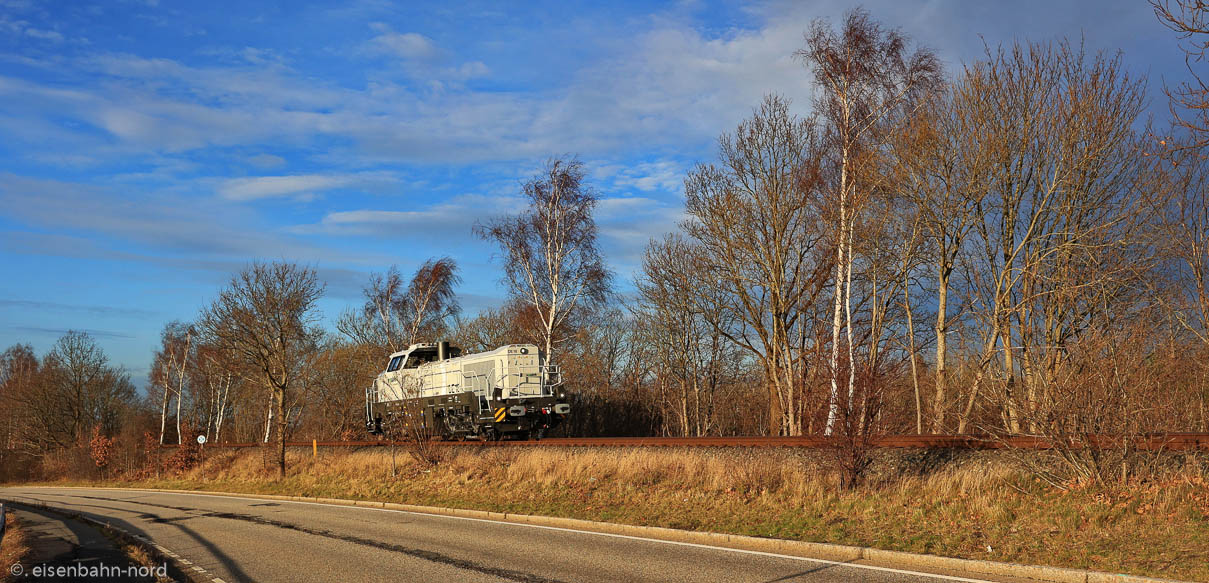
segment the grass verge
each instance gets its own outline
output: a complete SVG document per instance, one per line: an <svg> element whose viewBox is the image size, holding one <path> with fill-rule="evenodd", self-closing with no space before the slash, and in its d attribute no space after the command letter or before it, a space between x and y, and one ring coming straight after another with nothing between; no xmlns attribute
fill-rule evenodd
<svg viewBox="0 0 1209 583"><path fill-rule="evenodd" d="M6 517L6 524L3 538L0 542L0 580L6 583L17 579L10 572L13 565L23 563L30 550L26 533L20 523L12 512L7 512Z"/></svg>
<svg viewBox="0 0 1209 583"><path fill-rule="evenodd" d="M893 454L880 461L870 485L845 492L815 453L788 450L720 449L716 450L514 448L456 448L436 467L416 463L400 452L393 464L388 450L326 451L313 459L309 452L291 451L288 477L276 481L259 451L210 452L203 464L177 475L134 480L64 481L56 484L122 486L346 498L542 515L870 547L945 556L1209 581L1209 481L1199 459L1187 461L1160 479L1124 486L1054 488L1034 480L1003 457L980 452L937 461L924 454Z"/></svg>

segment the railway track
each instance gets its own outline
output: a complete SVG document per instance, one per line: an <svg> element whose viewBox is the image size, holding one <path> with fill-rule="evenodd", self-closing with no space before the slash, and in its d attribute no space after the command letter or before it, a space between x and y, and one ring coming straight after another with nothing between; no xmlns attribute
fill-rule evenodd
<svg viewBox="0 0 1209 583"><path fill-rule="evenodd" d="M610 437L588 438L548 438L538 441L436 441L432 443L454 447L740 447L765 448L826 448L841 445L836 439L814 436L788 437L740 436L736 437ZM871 446L879 448L935 449L1029 449L1037 450L1054 449L1054 444L1043 438L1031 436L1015 436L1004 438L974 435L887 435L871 439ZM1209 451L1209 433L1169 433L1130 439L1129 446L1140 449L1184 451L1201 449ZM360 441L290 441L285 444L290 447L360 448L408 444L383 440ZM1107 448L1123 446L1123 439L1115 436L1092 435L1069 445L1074 448ZM207 443L205 448L246 448L267 445L262 443ZM168 444L162 447L176 448L176 444Z"/></svg>

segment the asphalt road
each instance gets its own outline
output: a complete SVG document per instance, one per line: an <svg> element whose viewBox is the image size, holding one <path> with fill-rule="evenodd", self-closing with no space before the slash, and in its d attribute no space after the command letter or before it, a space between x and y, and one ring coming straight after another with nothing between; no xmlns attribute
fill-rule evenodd
<svg viewBox="0 0 1209 583"><path fill-rule="evenodd" d="M149 539L167 551L204 570L209 577L227 582L431 581L452 583L465 581L572 582L664 581L694 583L717 581L784 582L868 581L872 582L985 581L984 577L949 573L945 576L928 575L889 565L842 563L545 527L369 508L178 493L120 490L16 487L0 489L0 499L37 503L95 518Z"/></svg>

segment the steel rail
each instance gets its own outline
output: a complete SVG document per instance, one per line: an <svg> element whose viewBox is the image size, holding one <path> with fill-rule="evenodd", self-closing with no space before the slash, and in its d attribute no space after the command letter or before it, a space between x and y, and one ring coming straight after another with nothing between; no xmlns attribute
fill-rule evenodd
<svg viewBox="0 0 1209 583"><path fill-rule="evenodd" d="M982 435L886 435L870 438L868 445L877 448L929 449L1024 449L1033 450L1131 447L1146 450L1167 450L1180 451L1202 449L1209 450L1209 433L1167 433L1128 438L1104 435L1090 435L1068 439L1059 444L1038 436L997 437ZM432 444L469 447L706 447L799 448L816 449L845 447L844 439L815 436L781 437L756 436L731 437L608 437L586 438L550 438L528 441L511 440L491 441L449 441L433 440ZM406 446L407 441L365 440L361 441L287 441L286 447L360 448L395 445ZM270 446L274 443L207 443L206 448L242 448ZM164 444L164 448L177 448L178 444Z"/></svg>

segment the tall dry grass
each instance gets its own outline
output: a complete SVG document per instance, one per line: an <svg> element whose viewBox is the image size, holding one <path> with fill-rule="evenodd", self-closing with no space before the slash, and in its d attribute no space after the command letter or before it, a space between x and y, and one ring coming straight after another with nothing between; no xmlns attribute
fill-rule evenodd
<svg viewBox="0 0 1209 583"><path fill-rule="evenodd" d="M1209 472L1204 457L1174 455L1147 479L1121 485L1068 484L1059 488L1037 479L1007 453L880 451L863 487L847 490L823 453L788 449L527 448L454 446L441 464L433 467L397 453L393 472L389 449L322 450L316 459L304 448L287 451L289 473L278 481L272 464L256 451L208 451L199 465L170 479L126 481L126 485L350 498L546 515L865 546L973 558L1209 580Z"/></svg>
<svg viewBox="0 0 1209 583"><path fill-rule="evenodd" d="M12 565L20 563L27 557L30 550L28 536L21 524L11 512L6 514L6 524L5 533L0 543L0 581L7 582L17 580L9 573Z"/></svg>

